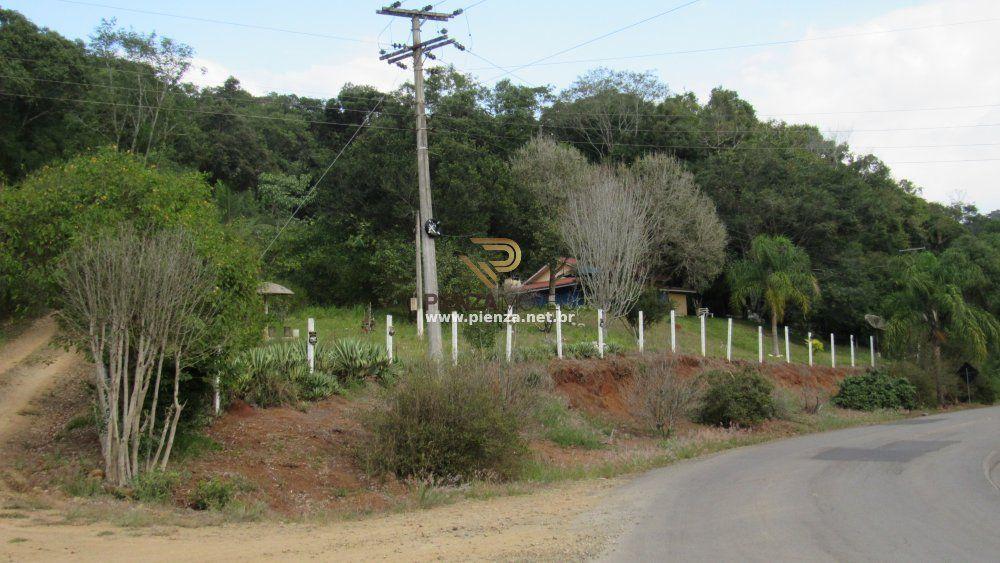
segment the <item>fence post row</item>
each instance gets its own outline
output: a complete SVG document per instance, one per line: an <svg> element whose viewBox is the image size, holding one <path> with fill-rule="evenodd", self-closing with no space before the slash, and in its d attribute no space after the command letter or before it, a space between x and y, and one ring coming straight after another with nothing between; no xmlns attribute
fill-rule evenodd
<svg viewBox="0 0 1000 563"><path fill-rule="evenodd" d="M855 342L853 333L850 337L850 347L851 367L855 367Z"/></svg>
<svg viewBox="0 0 1000 563"><path fill-rule="evenodd" d="M391 364L394 360L393 339L394 334L393 321L392 315L386 315L386 344L388 360Z"/></svg>
<svg viewBox="0 0 1000 563"><path fill-rule="evenodd" d="M727 326L727 361L732 361L732 349L733 327L733 318L729 316Z"/></svg>
<svg viewBox="0 0 1000 563"><path fill-rule="evenodd" d="M604 313L602 309L597 309L598 323L598 347L599 357L602 358L604 357Z"/></svg>
<svg viewBox="0 0 1000 563"><path fill-rule="evenodd" d="M808 356L808 364L811 368L814 362L813 353L813 342L812 333L808 332L807 336Z"/></svg>
<svg viewBox="0 0 1000 563"><path fill-rule="evenodd" d="M307 318L307 360L309 372L310 374L314 373L315 361L315 346L318 340L315 328L315 318Z"/></svg>
<svg viewBox="0 0 1000 563"><path fill-rule="evenodd" d="M763 342L763 327L758 325L758 355L759 363L762 364L764 363Z"/></svg>
<svg viewBox="0 0 1000 563"><path fill-rule="evenodd" d="M672 309L670 312L670 344L672 353L676 353L676 319L675 310Z"/></svg>
<svg viewBox="0 0 1000 563"><path fill-rule="evenodd" d="M835 336L832 332L830 335L831 353L831 366L836 369L836 351Z"/></svg>
<svg viewBox="0 0 1000 563"><path fill-rule="evenodd" d="M638 313L638 342L639 352L643 354L644 348L644 316L643 311L640 310Z"/></svg>
<svg viewBox="0 0 1000 563"><path fill-rule="evenodd" d="M556 305L556 339L557 357L561 360L563 357L562 328L561 309L559 305Z"/></svg>
<svg viewBox="0 0 1000 563"><path fill-rule="evenodd" d="M700 338L701 350L701 354L704 358L706 355L706 319L707 315L703 313L700 317L700 327L701 331Z"/></svg>
<svg viewBox="0 0 1000 563"><path fill-rule="evenodd" d="M512 307L508 307L508 313L506 327L506 358L507 362L510 362L512 357L512 340L513 328L512 319L513 311Z"/></svg>
<svg viewBox="0 0 1000 563"><path fill-rule="evenodd" d="M874 335L870 335L870 348L871 362L871 366L874 370L876 367L876 360L874 342Z"/></svg>
<svg viewBox="0 0 1000 563"><path fill-rule="evenodd" d="M452 358L454 366L458 364L458 315L456 311L452 311L451 315L452 325Z"/></svg>
<svg viewBox="0 0 1000 563"><path fill-rule="evenodd" d="M786 363L791 363L790 348L790 340L789 327L786 325L784 328L786 360Z"/></svg>

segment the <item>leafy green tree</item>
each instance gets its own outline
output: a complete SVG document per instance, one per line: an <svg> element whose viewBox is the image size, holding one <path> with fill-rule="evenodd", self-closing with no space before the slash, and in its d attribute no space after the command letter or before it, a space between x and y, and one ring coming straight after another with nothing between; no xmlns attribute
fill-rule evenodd
<svg viewBox="0 0 1000 563"><path fill-rule="evenodd" d="M819 286L812 272L808 254L785 237L760 236L755 238L746 257L731 265L727 277L731 292L731 302L734 308L739 309L762 304L770 314L773 342L773 352L776 357L780 355L778 324L783 321L790 306L797 305L806 314L819 292Z"/></svg>
<svg viewBox="0 0 1000 563"><path fill-rule="evenodd" d="M198 252L216 268L218 285L216 294L224 340L217 343L220 347L239 346L260 337L255 320L261 313L257 294L258 254L221 224L218 210L212 202L210 189L200 174L166 170L144 165L141 158L106 147L56 165L42 168L18 184L0 192L0 315L27 314L49 306L58 306L57 265L65 251L81 240L128 223L141 231L154 231L165 228L180 227L193 234Z"/></svg>
<svg viewBox="0 0 1000 563"><path fill-rule="evenodd" d="M982 282L983 274L981 269L957 252L947 251L940 256L927 252L900 258L896 263L895 276L896 290L887 299L885 307L889 317L886 329L886 336L891 350L900 355L927 348L932 356L936 393L939 406L944 403L944 353L949 352L974 361L985 360L991 348L1000 342L1000 323L987 311L971 303L966 297L965 290Z"/></svg>

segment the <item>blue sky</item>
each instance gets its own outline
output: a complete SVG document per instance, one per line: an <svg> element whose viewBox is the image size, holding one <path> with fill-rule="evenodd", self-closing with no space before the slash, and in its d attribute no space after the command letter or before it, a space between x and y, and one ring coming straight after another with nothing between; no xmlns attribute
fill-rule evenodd
<svg viewBox="0 0 1000 563"><path fill-rule="evenodd" d="M793 121L816 123L829 131L828 135L879 155L898 173L925 187L925 197L945 202L958 198L976 203L985 211L1000 208L1000 193L993 178L1000 177L1000 152L1000 127L985 126L1000 121L1000 3L993 0L863 1L704 0L550 60L558 62L836 35L853 36L773 47L725 50L716 52L536 66L515 72L524 82L564 87L585 70L597 66L654 72L675 91L691 90L703 98L717 84L737 90L764 114ZM159 33L192 45L204 74L192 78L202 84L217 83L232 73L254 92L287 91L320 97L335 95L344 82L372 83L385 88L407 78L406 73L377 62L378 42L400 41L406 37L406 23L398 20L380 35L390 19L374 13L381 3L366 1L194 1L102 0L74 2L55 0L15 0L2 3L71 38L86 38L103 17L116 17L120 24ZM450 33L476 53L503 67L524 64L684 3L642 0L616 3L585 0L537 2L486 0L447 24ZM115 6L279 28L359 40L348 41L277 32L118 10ZM474 56L451 50L441 58L488 81L501 73ZM449 11L473 4L475 0L438 1L438 10Z"/></svg>

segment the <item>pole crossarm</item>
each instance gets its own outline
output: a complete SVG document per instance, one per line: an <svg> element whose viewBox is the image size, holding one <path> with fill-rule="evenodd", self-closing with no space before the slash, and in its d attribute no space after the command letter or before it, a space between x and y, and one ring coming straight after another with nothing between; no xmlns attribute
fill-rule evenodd
<svg viewBox="0 0 1000 563"><path fill-rule="evenodd" d="M410 18L417 18L426 20L443 21L447 21L459 14L453 13L445 13L387 7L384 7L376 12L380 15Z"/></svg>

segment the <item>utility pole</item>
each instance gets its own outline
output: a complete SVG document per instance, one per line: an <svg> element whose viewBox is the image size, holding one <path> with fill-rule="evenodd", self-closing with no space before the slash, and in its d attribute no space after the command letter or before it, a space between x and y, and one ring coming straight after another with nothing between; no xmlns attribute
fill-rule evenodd
<svg viewBox="0 0 1000 563"><path fill-rule="evenodd" d="M427 6L421 10L400 9L401 1L376 11L381 15L411 19L412 45L395 45L396 50L390 53L383 51L380 60L406 68L402 61L412 58L413 62L416 110L416 130L419 198L419 217L424 293L418 296L418 303L424 305L429 318L426 328L428 333L429 355L434 361L442 358L442 337L439 313L435 239L431 236L439 234L433 217L429 166L428 141L425 107L423 67L425 58L435 59L432 50L453 44L460 49L465 49L453 39L448 39L446 29L438 36L425 42L421 38L421 26L424 21L447 21L460 14L461 10L450 13L431 12L433 6Z"/></svg>
<svg viewBox="0 0 1000 563"><path fill-rule="evenodd" d="M421 241L422 231L419 211L415 211L415 229L414 233L415 239L415 269L416 273L417 317L416 323L418 336L421 340L424 335L424 305L423 276L421 254Z"/></svg>

